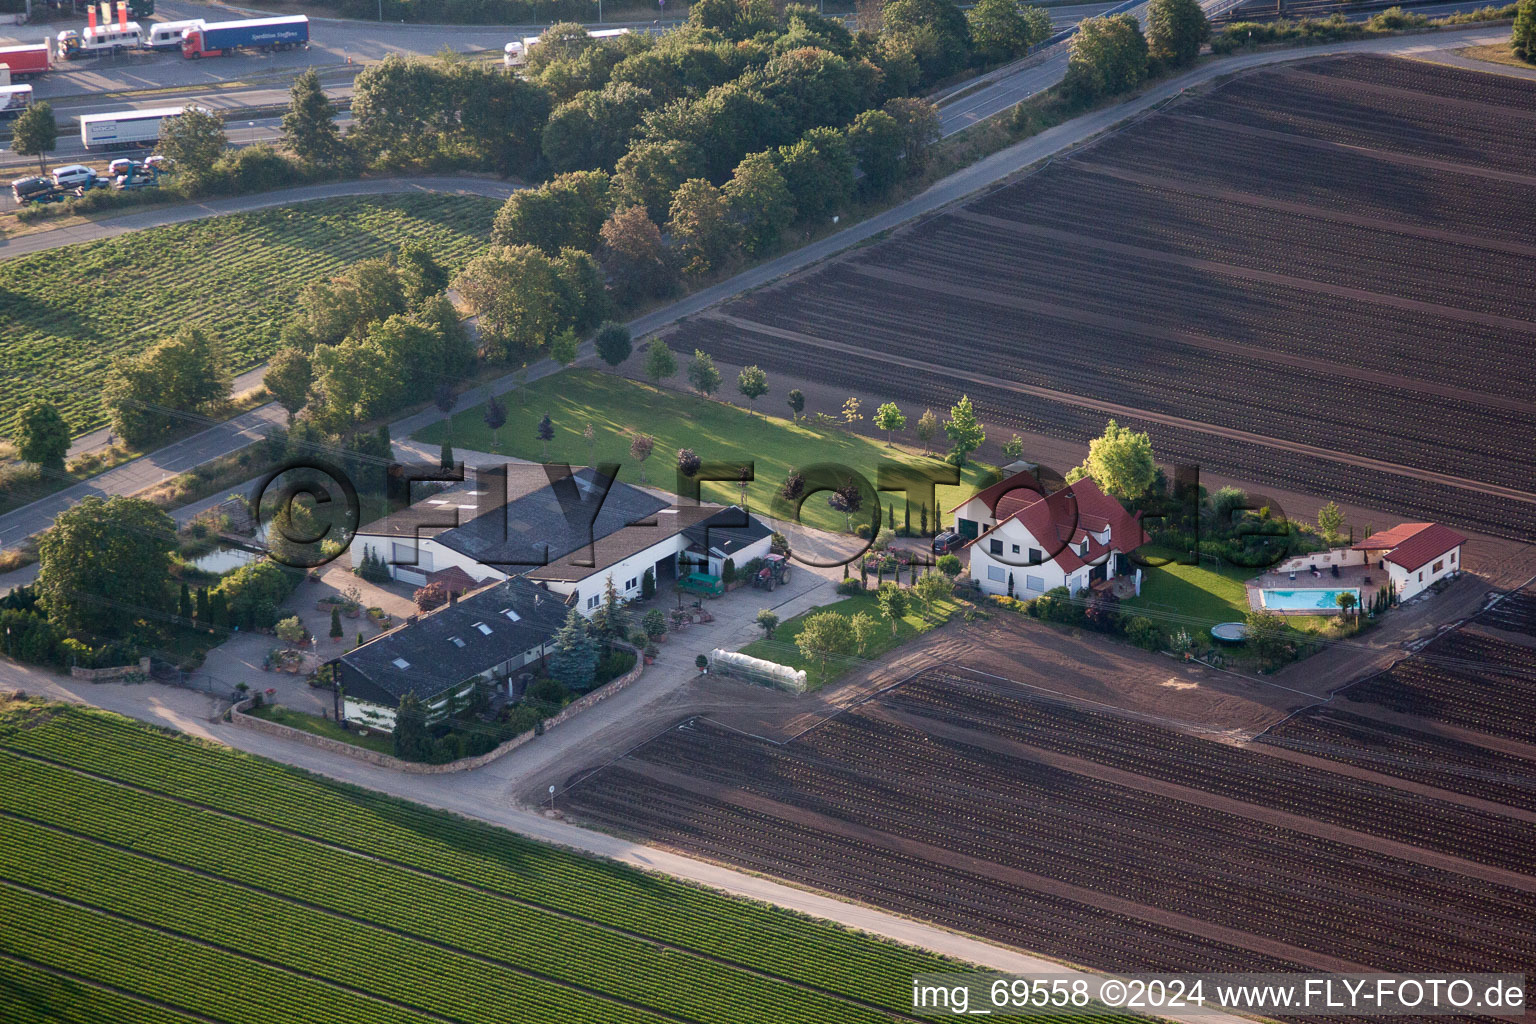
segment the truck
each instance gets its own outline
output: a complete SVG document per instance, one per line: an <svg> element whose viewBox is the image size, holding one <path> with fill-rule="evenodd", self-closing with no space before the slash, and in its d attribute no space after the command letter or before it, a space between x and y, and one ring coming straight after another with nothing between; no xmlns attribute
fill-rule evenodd
<svg viewBox="0 0 1536 1024"><path fill-rule="evenodd" d="M82 145L88 149L118 149L136 146L153 145L159 138L161 124L165 119L180 116L187 107L173 107L138 110L128 110L96 114L86 114L79 117Z"/></svg>
<svg viewBox="0 0 1536 1024"><path fill-rule="evenodd" d="M32 85L16 85L14 86L0 86L0 119L7 120L16 118L29 107L32 101L33 89Z"/></svg>
<svg viewBox="0 0 1536 1024"><path fill-rule="evenodd" d="M79 31L65 30L58 33L57 42L60 58L66 60L73 60L89 57L115 55L131 49L137 49L142 46L145 33L138 22L130 21L123 23L91 26Z"/></svg>
<svg viewBox="0 0 1536 1024"><path fill-rule="evenodd" d="M50 45L46 42L32 44L0 47L0 65L6 66L10 80L24 79L48 72L52 69Z"/></svg>
<svg viewBox="0 0 1536 1024"><path fill-rule="evenodd" d="M196 59L206 56L233 55L238 49L285 50L300 46L307 46L309 41L309 20L305 15L207 23L185 30L182 41L182 53L185 58Z"/></svg>
<svg viewBox="0 0 1536 1024"><path fill-rule="evenodd" d="M526 63L529 50L541 40L542 36L525 36L521 40L507 43L504 48L504 65L508 68L518 67ZM591 31L587 35L594 40L605 40L630 34L631 29L626 28Z"/></svg>

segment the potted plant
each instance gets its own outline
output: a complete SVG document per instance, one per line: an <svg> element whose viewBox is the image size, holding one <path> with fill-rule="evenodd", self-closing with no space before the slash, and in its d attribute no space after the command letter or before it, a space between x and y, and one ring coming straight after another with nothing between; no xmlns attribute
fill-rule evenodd
<svg viewBox="0 0 1536 1024"><path fill-rule="evenodd" d="M659 651L654 642L647 645L644 652L644 662L648 665L653 664L659 653Z"/></svg>
<svg viewBox="0 0 1536 1024"><path fill-rule="evenodd" d="M706 674L708 666L708 657L703 654L696 655L695 664L700 674Z"/></svg>

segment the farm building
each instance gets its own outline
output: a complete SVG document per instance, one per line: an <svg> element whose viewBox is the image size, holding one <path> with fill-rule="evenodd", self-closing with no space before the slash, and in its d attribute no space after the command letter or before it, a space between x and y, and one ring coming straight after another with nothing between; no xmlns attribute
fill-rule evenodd
<svg viewBox="0 0 1536 1024"><path fill-rule="evenodd" d="M346 721L386 731L394 728L396 710L405 694L413 692L427 709L429 721L444 715L452 702L467 698L478 681L504 685L520 671L543 660L547 644L565 621L565 601L527 580L513 578L486 587L424 615L415 617L331 661L339 685L337 715Z"/></svg>
<svg viewBox="0 0 1536 1024"><path fill-rule="evenodd" d="M1087 477L1048 496L1041 495L1036 477L1026 471L983 490L950 510L957 533L973 538L968 545L970 576L985 593L1029 598L1063 586L1074 594L1111 580L1125 579L1140 593L1141 570L1130 563L1128 554L1148 541L1138 519Z"/></svg>
<svg viewBox="0 0 1536 1024"><path fill-rule="evenodd" d="M719 575L727 558L739 564L768 553L771 530L739 508L701 505L674 505L648 492L603 475L589 466L552 483L541 465L514 465L481 475L474 490L458 489L435 495L362 528L352 542L354 565L368 549L384 559L394 579L420 587L446 573L463 573L479 583L525 576L589 615L600 606L609 578L622 599L638 597L647 568L659 584L676 578L684 565Z"/></svg>
<svg viewBox="0 0 1536 1024"><path fill-rule="evenodd" d="M1440 580L1459 572L1461 568L1461 549L1468 538L1453 530L1437 523L1407 523L1371 536L1353 545L1351 550L1358 551L1385 571L1400 600L1409 600Z"/></svg>

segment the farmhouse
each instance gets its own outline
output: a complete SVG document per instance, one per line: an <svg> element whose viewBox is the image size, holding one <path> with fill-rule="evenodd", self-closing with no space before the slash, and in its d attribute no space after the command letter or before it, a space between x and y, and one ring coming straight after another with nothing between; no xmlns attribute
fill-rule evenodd
<svg viewBox="0 0 1536 1024"><path fill-rule="evenodd" d="M981 491L950 510L956 531L971 539L967 546L970 576L985 593L1029 598L1062 586L1074 593L1123 577L1140 593L1141 571L1131 564L1128 554L1148 541L1139 519L1087 478L1044 497L1033 474L1025 471Z"/></svg>
<svg viewBox="0 0 1536 1024"><path fill-rule="evenodd" d="M454 702L465 700L479 681L502 685L525 668L541 662L549 642L565 621L565 601L526 579L512 578L486 587L424 615L414 617L332 661L340 702L337 713L347 721L381 730L393 730L399 701L412 691L426 708L429 722L446 714Z"/></svg>
<svg viewBox="0 0 1536 1024"><path fill-rule="evenodd" d="M727 558L739 565L769 552L771 531L753 516L734 506L677 505L587 467L551 482L542 465L513 466L480 476L475 489L460 489L437 494L363 528L352 541L354 565L368 548L384 558L394 579L419 586L453 569L481 583L519 576L541 584L561 600L590 614L601 605L610 578L621 599L631 599L640 595L646 571L651 570L658 585L677 578L681 566L720 575Z"/></svg>

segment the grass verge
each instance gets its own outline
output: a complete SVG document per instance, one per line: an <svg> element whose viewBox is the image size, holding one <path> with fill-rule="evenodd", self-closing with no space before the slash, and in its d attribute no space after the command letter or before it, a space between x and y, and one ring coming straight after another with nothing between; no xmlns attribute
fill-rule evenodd
<svg viewBox="0 0 1536 1024"><path fill-rule="evenodd" d="M963 606L958 600L946 599L935 604L932 618L925 617L919 607L912 607L898 622L894 637L888 622L882 619L877 599L872 593L847 597L835 603L811 609L780 624L771 640L765 638L754 641L741 649L741 653L806 671L808 690L818 689L859 667L873 661L916 637L948 622ZM825 665L804 658L795 640L808 617L824 611L833 611L851 618L863 611L878 621L877 629L863 650L854 655L830 658Z"/></svg>
<svg viewBox="0 0 1536 1024"><path fill-rule="evenodd" d="M343 728L335 721L294 710L279 704L263 704L248 710L249 715L336 741L343 742L379 753L394 756L393 737L375 734L362 735Z"/></svg>

